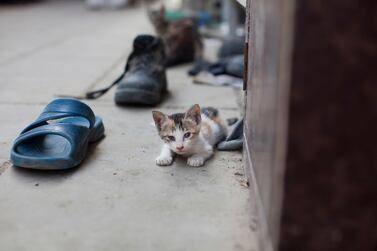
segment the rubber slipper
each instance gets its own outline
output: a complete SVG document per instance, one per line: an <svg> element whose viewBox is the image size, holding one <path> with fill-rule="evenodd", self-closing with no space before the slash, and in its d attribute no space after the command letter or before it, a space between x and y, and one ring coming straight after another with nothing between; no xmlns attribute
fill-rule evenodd
<svg viewBox="0 0 377 251"><path fill-rule="evenodd" d="M217 147L218 150L223 151L229 151L238 150L242 149L243 145L243 123L244 119L243 118L236 122L236 123L233 130L228 136L225 141L219 143Z"/></svg>
<svg viewBox="0 0 377 251"><path fill-rule="evenodd" d="M56 99L47 105L39 117L33 123L26 127L16 139L11 151L11 161L16 166L26 168L52 170L72 168L80 164L85 157L89 143L99 141L104 135L104 126L101 118L95 115L89 106L75 99Z"/></svg>

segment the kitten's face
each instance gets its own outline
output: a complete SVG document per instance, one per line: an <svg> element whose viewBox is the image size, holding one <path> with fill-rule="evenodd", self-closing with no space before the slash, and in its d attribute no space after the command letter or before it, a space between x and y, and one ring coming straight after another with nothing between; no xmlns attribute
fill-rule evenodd
<svg viewBox="0 0 377 251"><path fill-rule="evenodd" d="M160 136L163 141L169 146L171 150L178 154L183 154L190 153L195 146L200 130L201 117L200 113L200 109L199 105L194 105L185 113L179 113L171 115L166 115L158 111L153 111L153 117Z"/></svg>

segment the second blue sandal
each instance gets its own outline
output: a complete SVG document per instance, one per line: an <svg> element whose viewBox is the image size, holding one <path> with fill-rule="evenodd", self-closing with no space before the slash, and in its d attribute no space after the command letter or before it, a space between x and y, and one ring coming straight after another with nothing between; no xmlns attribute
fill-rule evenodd
<svg viewBox="0 0 377 251"><path fill-rule="evenodd" d="M47 105L39 117L31 124L22 131L15 141L11 151L11 160L15 166L36 169L54 170L71 168L80 164L85 157L87 152L88 144L100 140L104 135L104 126L101 118L95 115L89 106L75 99L56 99Z"/></svg>

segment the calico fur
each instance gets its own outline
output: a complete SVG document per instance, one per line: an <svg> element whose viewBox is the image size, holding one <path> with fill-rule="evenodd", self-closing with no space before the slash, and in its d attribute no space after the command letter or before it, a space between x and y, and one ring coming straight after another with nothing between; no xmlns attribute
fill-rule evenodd
<svg viewBox="0 0 377 251"><path fill-rule="evenodd" d="M210 158L213 154L213 150L215 145L226 137L227 133L226 125L220 117L218 112L215 108L209 107L200 109L199 105L195 104L188 110L184 113L179 113L168 115L158 111L153 111L153 117L159 136L164 141L160 154L156 160L156 164L162 166L172 164L175 155L179 155L187 158L187 164L190 166L203 166L206 160Z"/></svg>

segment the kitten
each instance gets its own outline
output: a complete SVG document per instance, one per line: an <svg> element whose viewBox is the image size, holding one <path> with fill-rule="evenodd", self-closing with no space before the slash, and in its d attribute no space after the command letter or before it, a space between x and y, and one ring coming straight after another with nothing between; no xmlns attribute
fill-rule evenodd
<svg viewBox="0 0 377 251"><path fill-rule="evenodd" d="M216 144L226 138L227 133L227 129L225 124L219 116L217 109L210 107L200 109L199 105L195 104L185 113L178 113L170 115L166 115L158 111L153 111L153 116L159 135L164 142L161 153L156 160L157 165L163 166L172 164L174 155L176 154L187 158L187 164L194 167L203 166L206 160L210 158L213 154L213 149Z"/></svg>
<svg viewBox="0 0 377 251"><path fill-rule="evenodd" d="M165 9L163 4L158 9L154 9L149 5L147 5L147 13L152 25L153 25L158 36L164 41L165 47L165 53L167 57L167 66L172 66L197 60L202 58L203 50L203 43L196 24L194 18L187 18L170 22L165 19Z"/></svg>

